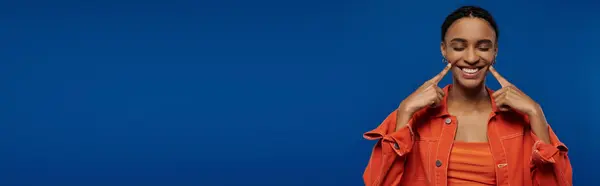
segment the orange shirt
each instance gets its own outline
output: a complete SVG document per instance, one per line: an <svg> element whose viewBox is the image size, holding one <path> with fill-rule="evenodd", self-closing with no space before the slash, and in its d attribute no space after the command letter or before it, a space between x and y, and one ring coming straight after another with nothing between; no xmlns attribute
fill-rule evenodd
<svg viewBox="0 0 600 186"><path fill-rule="evenodd" d="M447 186L449 181L449 173L456 175L448 167L457 127L457 118L449 114L446 108L447 97L444 97L442 105L434 108L427 107L414 114L407 125L396 131L396 111L392 112L377 128L364 134L365 139L377 140L366 168L363 175L365 186L391 186L399 185L422 186ZM492 156L496 185L515 186L551 186L558 185L563 186L572 185L572 168L567 154L568 149L558 138L549 125L550 144L544 143L532 132L527 116L514 112L500 112L491 98L493 108L489 118L487 135L489 147ZM447 95L450 85L443 88ZM489 96L494 92L488 88Z"/></svg>
<svg viewBox="0 0 600 186"><path fill-rule="evenodd" d="M483 143L477 142L454 142L449 158L448 169L448 186L496 186L495 175L495 167L494 160L487 142Z"/></svg>

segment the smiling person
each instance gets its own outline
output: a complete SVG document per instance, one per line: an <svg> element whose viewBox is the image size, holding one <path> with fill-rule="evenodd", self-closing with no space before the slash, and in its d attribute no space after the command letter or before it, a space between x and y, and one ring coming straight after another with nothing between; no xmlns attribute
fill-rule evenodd
<svg viewBox="0 0 600 186"><path fill-rule="evenodd" d="M413 186L438 185L491 185L534 186L572 185L572 169L567 153L567 147L560 141L547 122L539 104L525 94L493 68L498 50L498 28L492 16L484 9L472 6L464 6L449 14L442 25L441 53L447 65L441 72L425 83L401 102L398 108L394 111L375 129L364 134L365 139L377 140L363 176L364 181L367 186L409 185ZM485 77L489 71L502 86L499 90L490 90L485 84ZM449 71L452 75L453 83L442 88L438 87L438 83Z"/></svg>

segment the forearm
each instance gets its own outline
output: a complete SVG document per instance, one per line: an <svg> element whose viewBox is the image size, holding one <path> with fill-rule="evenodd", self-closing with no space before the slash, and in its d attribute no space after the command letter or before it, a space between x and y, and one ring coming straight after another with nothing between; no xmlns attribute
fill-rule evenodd
<svg viewBox="0 0 600 186"><path fill-rule="evenodd" d="M410 120L412 116L412 112L406 109L402 106L400 106L397 111L396 124L395 132L396 131L407 125Z"/></svg>
<svg viewBox="0 0 600 186"><path fill-rule="evenodd" d="M537 137L544 142L548 144L550 144L551 143L548 129L548 124L541 108L537 108L535 112L530 113L529 116L530 123L532 130Z"/></svg>

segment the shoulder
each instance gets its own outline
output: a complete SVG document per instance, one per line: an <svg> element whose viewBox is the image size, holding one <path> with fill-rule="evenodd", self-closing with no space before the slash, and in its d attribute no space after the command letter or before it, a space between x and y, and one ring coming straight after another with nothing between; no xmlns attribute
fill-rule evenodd
<svg viewBox="0 0 600 186"><path fill-rule="evenodd" d="M517 124L524 124L529 122L529 119L527 115L513 110L509 110L511 111L501 111L497 112L495 117L496 117L498 121L500 121L504 123Z"/></svg>
<svg viewBox="0 0 600 186"><path fill-rule="evenodd" d="M494 117L494 121L501 136L509 136L522 135L526 132L530 130L528 119L527 115L518 112L512 111L507 111L505 112L500 112Z"/></svg>

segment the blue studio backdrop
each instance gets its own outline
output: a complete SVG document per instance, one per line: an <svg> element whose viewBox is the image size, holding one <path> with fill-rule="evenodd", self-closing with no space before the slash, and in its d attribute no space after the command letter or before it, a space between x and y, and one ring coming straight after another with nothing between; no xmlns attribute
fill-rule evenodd
<svg viewBox="0 0 600 186"><path fill-rule="evenodd" d="M441 23L446 15L459 6L473 3L490 10L500 25L500 46L497 70L542 105L549 121L559 136L569 147L576 185L590 185L596 181L594 170L600 152L598 134L600 63L598 48L600 41L599 3L591 1L542 1L534 2L512 1L457 1L329 0L281 1L271 0L137 1L133 0L81 1L3 1L0 7L0 36L2 43L0 70L0 185L70 186L139 185L151 186L174 185L363 185L361 176L375 142L362 139L362 133L376 127L411 91L444 68L439 49ZM500 88L494 78L488 78L489 87ZM440 85L451 83L447 76Z"/></svg>

